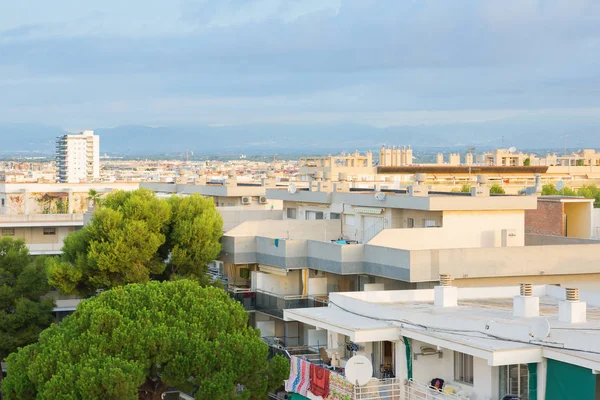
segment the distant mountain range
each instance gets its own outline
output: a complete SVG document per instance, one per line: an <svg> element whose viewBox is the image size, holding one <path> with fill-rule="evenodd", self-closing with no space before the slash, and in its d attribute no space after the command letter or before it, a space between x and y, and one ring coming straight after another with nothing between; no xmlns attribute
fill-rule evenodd
<svg viewBox="0 0 600 400"><path fill-rule="evenodd" d="M128 155L142 155L193 152L197 154L271 154L275 153L290 154L323 154L330 152L376 149L383 144L396 145L409 144L416 148L452 148L463 149L473 146L480 148L508 147L513 146L524 149L563 148L566 133L569 148L600 148L600 120L587 122L549 119L541 122L515 118L490 122L441 125L402 126L382 128L365 125L343 124L331 125L256 125L214 127L208 126L184 126L152 127L140 125L120 126L112 128L91 128L101 136L101 153ZM55 138L65 133L64 128L31 124L0 124L0 153L53 153Z"/></svg>

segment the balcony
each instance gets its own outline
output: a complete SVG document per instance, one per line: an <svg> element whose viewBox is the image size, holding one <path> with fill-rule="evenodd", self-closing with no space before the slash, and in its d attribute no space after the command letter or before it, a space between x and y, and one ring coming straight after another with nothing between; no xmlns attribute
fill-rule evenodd
<svg viewBox="0 0 600 400"><path fill-rule="evenodd" d="M404 386L399 378L394 378L380 379L373 377L367 384L362 386L354 385L347 380L343 370L330 370L330 381L329 388L331 398L337 398L357 400L373 400L378 399L401 400L403 392L408 394L407 386ZM285 355L289 358L292 354L302 358L311 363L323 366L318 354L318 350L315 354L313 349L306 347L306 354L301 350L294 354L287 348L280 347L277 354ZM425 396L417 397L418 393L415 391L412 397L405 396L405 400L468 400L461 397L440 397L429 397Z"/></svg>
<svg viewBox="0 0 600 400"><path fill-rule="evenodd" d="M255 311L257 302L257 293L249 288L245 288L230 286L227 288L231 298L239 302L243 306L246 311Z"/></svg>
<svg viewBox="0 0 600 400"><path fill-rule="evenodd" d="M405 400L468 400L468 398L466 397L451 393L445 393L436 389L431 386L418 382L414 380L410 379L404 386Z"/></svg>
<svg viewBox="0 0 600 400"><path fill-rule="evenodd" d="M283 310L288 309L322 307L326 307L328 303L327 296L299 295L281 295L261 290L256 290L256 310L278 318L283 319Z"/></svg>

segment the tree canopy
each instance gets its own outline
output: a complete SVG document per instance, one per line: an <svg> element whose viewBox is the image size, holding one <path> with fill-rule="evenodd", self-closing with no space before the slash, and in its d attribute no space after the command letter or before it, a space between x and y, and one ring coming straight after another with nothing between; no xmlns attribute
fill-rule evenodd
<svg viewBox="0 0 600 400"><path fill-rule="evenodd" d="M0 241L0 360L5 358L19 347L35 342L40 332L49 326L53 320L54 300L43 296L49 292L46 271L43 257L32 258L23 240L15 240L9 237L2 237Z"/></svg>
<svg viewBox="0 0 600 400"><path fill-rule="evenodd" d="M248 313L223 290L212 287L202 287L193 280L181 280L128 285L110 290L80 303L76 312L42 333L38 342L19 350L7 359L7 376L2 387L7 399L149 399L158 399L169 385L192 394L198 399L265 398L267 393L278 387L289 372L289 364L284 358L276 357L268 361L268 346L260 339L258 331L247 325Z"/></svg>
<svg viewBox="0 0 600 400"><path fill-rule="evenodd" d="M549 183L542 186L542 195L554 195L575 196L579 196L584 197L590 199L594 199L594 207L600 207L600 189L595 185L584 185L576 191L570 188L566 187L561 190L556 189L554 185Z"/></svg>
<svg viewBox="0 0 600 400"><path fill-rule="evenodd" d="M177 275L201 277L205 275L208 262L216 258L220 251L219 239L222 233L222 219L213 203L196 194L185 198L159 199L151 190L141 189L132 192L120 191L109 194L98 205L90 222L78 231L69 235L64 242L62 258L49 261L50 284L64 293L90 294L99 289L108 289L126 284L147 282L153 276L169 279Z"/></svg>

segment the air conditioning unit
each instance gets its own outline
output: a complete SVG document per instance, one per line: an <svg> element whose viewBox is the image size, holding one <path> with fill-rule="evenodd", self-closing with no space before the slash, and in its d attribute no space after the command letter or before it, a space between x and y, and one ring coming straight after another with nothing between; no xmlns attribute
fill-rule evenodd
<svg viewBox="0 0 600 400"><path fill-rule="evenodd" d="M245 196L241 198L241 201L242 205L249 205L251 202L251 198L249 196Z"/></svg>
<svg viewBox="0 0 600 400"><path fill-rule="evenodd" d="M267 204L267 198L264 196L260 196L259 201L260 204Z"/></svg>

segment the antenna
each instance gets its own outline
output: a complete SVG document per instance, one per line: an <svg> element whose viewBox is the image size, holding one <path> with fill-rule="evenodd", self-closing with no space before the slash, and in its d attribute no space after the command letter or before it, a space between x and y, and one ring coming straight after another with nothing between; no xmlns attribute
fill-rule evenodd
<svg viewBox="0 0 600 400"><path fill-rule="evenodd" d="M382 192L377 192L375 195L375 199L379 201L381 201L385 200L386 194Z"/></svg>
<svg viewBox="0 0 600 400"><path fill-rule="evenodd" d="M510 147L508 150L511 154L516 152L517 148L516 150L516 147L512 146L514 147Z"/></svg>
<svg viewBox="0 0 600 400"><path fill-rule="evenodd" d="M371 363L369 359L364 356L360 355L356 355L348 360L345 366L345 374L346 378L350 383L354 385L363 386L367 384L373 375L373 368Z"/></svg>
<svg viewBox="0 0 600 400"><path fill-rule="evenodd" d="M295 183L291 183L288 187L288 191L291 195L292 194L296 193L297 189L297 187Z"/></svg>

